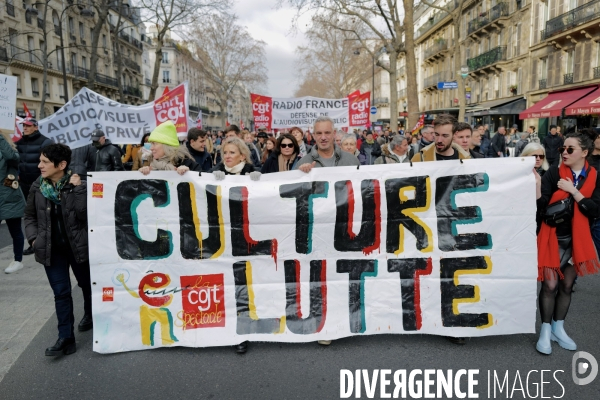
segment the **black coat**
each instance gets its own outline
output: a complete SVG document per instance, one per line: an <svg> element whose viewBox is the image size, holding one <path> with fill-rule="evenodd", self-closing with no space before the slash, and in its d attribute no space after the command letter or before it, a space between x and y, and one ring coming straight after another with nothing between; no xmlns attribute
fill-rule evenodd
<svg viewBox="0 0 600 400"><path fill-rule="evenodd" d="M110 142L107 138L105 142L99 149L98 147L95 157L94 171L125 171L121 158L122 154L118 148Z"/></svg>
<svg viewBox="0 0 600 400"><path fill-rule="evenodd" d="M67 183L61 191L61 206L63 219L67 234L70 247L77 262L82 263L89 259L88 251L87 192L86 182L82 181L81 185L77 186ZM52 230L51 215L51 201L45 198L40 190L40 179L32 183L30 195L28 199L24 217L26 238L30 244L34 242L35 257L36 261L46 266L51 265L52 240L51 235Z"/></svg>
<svg viewBox="0 0 600 400"><path fill-rule="evenodd" d="M74 174L78 174L83 181L87 178L86 174L89 172L94 171L97 149L91 144L88 144L88 145L74 149L72 150L71 161L69 168Z"/></svg>
<svg viewBox="0 0 600 400"><path fill-rule="evenodd" d="M556 135L548 134L544 139L542 144L543 144L546 153L546 157L549 163L552 164L561 157L560 156L558 148L563 145L563 140L557 133Z"/></svg>
<svg viewBox="0 0 600 400"><path fill-rule="evenodd" d="M279 164L278 159L279 153L274 150L267 159L263 165L260 172L263 174L279 172ZM300 159L299 155L293 162L292 166L291 166L290 170L293 170L296 165Z"/></svg>
<svg viewBox="0 0 600 400"><path fill-rule="evenodd" d="M491 139L491 143L488 152L488 157L494 158L495 157L499 157L498 152L506 156L506 142L505 135L497 134Z"/></svg>
<svg viewBox="0 0 600 400"><path fill-rule="evenodd" d="M221 171L223 172L227 175L235 175L226 171L225 166L225 165L222 161L209 171L212 172L217 171ZM255 171L255 169L253 165L248 163L246 163L240 173L240 175L245 175Z"/></svg>
<svg viewBox="0 0 600 400"><path fill-rule="evenodd" d="M40 172L38 166L40 162L40 157L42 148L53 143L51 140L44 136L37 130L30 135L24 135L20 140L16 142L17 150L19 153L20 158L19 165L19 176L20 184L26 197L33 182L40 176Z"/></svg>
<svg viewBox="0 0 600 400"><path fill-rule="evenodd" d="M213 166L212 163L212 159L211 154L206 151L200 152L192 148L188 142L186 146L188 150L196 162L199 166L202 172L207 172L211 170Z"/></svg>
<svg viewBox="0 0 600 400"><path fill-rule="evenodd" d="M479 149L477 146L476 148L469 150L469 152L471 156L472 159L485 158L483 154L482 154L478 151Z"/></svg>

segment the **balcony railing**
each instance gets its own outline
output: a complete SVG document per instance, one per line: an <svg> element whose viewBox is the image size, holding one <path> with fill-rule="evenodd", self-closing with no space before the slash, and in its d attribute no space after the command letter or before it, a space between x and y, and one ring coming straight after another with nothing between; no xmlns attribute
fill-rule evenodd
<svg viewBox="0 0 600 400"><path fill-rule="evenodd" d="M545 30L543 33L543 39L547 39L556 34L574 27L581 24L597 19L600 15L600 0L593 0L581 6L580 6L547 21Z"/></svg>
<svg viewBox="0 0 600 400"><path fill-rule="evenodd" d="M169 78L164 78L162 79L163 83L171 83L171 79Z"/></svg>
<svg viewBox="0 0 600 400"><path fill-rule="evenodd" d="M198 112L200 111L200 107L193 105L189 105L189 110L194 112Z"/></svg>
<svg viewBox="0 0 600 400"><path fill-rule="evenodd" d="M141 67L134 61L130 59L123 57L122 60L123 60L123 64L129 68L136 70L139 74L141 71Z"/></svg>
<svg viewBox="0 0 600 400"><path fill-rule="evenodd" d="M438 83L439 82L443 82L451 79L451 76L449 72L445 71L441 71L433 75L426 78L425 77L424 84L424 88L432 87L433 86L437 87Z"/></svg>
<svg viewBox="0 0 600 400"><path fill-rule="evenodd" d="M443 11L439 10L439 11L434 12L427 22L418 29L415 34L415 39L423 35L436 26L438 22L450 15ZM458 4L458 1L450 1L446 4L441 7L443 7L450 11L454 10Z"/></svg>
<svg viewBox="0 0 600 400"><path fill-rule="evenodd" d="M97 73L95 78L97 82L105 84L109 86L116 87L118 87L118 83L116 78L109 77L109 76Z"/></svg>
<svg viewBox="0 0 600 400"><path fill-rule="evenodd" d="M374 105L381 104L387 104L389 103L389 99L386 97L382 97L380 98L375 98L374 101Z"/></svg>
<svg viewBox="0 0 600 400"><path fill-rule="evenodd" d="M439 40L433 45L425 50L424 55L425 59L426 59L448 48L448 44L446 40L444 39L440 39L442 40Z"/></svg>
<svg viewBox="0 0 600 400"><path fill-rule="evenodd" d="M485 12L480 13L478 17L475 18L468 23L468 34L470 34L489 24L503 16L508 16L509 10L508 3L502 2L496 5L489 10Z"/></svg>
<svg viewBox="0 0 600 400"><path fill-rule="evenodd" d="M573 73L563 74L563 84L572 84L574 81L574 75Z"/></svg>
<svg viewBox="0 0 600 400"><path fill-rule="evenodd" d="M32 90L32 96L35 97L39 97L40 93L38 92L40 91Z"/></svg>
<svg viewBox="0 0 600 400"><path fill-rule="evenodd" d="M500 61L506 60L506 46L499 46L489 51L478 56L467 60L467 64L469 68L469 71L474 71L489 65L494 64Z"/></svg>
<svg viewBox="0 0 600 400"><path fill-rule="evenodd" d="M7 14L13 17L15 17L14 5L10 4L7 3L6 6Z"/></svg>
<svg viewBox="0 0 600 400"><path fill-rule="evenodd" d="M142 97L140 89L130 86L125 86L123 89L123 93L129 95L140 98Z"/></svg>
<svg viewBox="0 0 600 400"><path fill-rule="evenodd" d="M542 79L540 80L539 81L539 89L545 89L547 86L547 81L546 79Z"/></svg>
<svg viewBox="0 0 600 400"><path fill-rule="evenodd" d="M8 62L9 60L7 50L6 48L0 47L0 61Z"/></svg>
<svg viewBox="0 0 600 400"><path fill-rule="evenodd" d="M600 78L600 66L598 67L593 68L593 75L594 79ZM1 55L1 51L0 53Z"/></svg>
<svg viewBox="0 0 600 400"><path fill-rule="evenodd" d="M138 40L123 32L122 32L118 34L122 39L136 47L140 49L143 49L143 47L142 43Z"/></svg>
<svg viewBox="0 0 600 400"><path fill-rule="evenodd" d="M72 67L72 69L74 72L75 76L86 79L88 79L89 75L89 70L81 67Z"/></svg>

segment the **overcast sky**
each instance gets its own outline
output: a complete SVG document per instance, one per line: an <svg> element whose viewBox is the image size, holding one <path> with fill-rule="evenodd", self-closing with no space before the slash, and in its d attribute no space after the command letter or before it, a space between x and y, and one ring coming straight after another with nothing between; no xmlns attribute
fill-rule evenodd
<svg viewBox="0 0 600 400"><path fill-rule="evenodd" d="M268 69L268 83L267 92L262 94L277 97L292 97L298 84L294 68L295 50L297 46L305 44L305 38L302 31L306 29L306 24L309 19L308 15L302 18L298 31L292 32L291 26L295 11L287 6L277 9L278 0L237 0L234 9L240 24L246 26L253 37L266 42L266 65Z"/></svg>

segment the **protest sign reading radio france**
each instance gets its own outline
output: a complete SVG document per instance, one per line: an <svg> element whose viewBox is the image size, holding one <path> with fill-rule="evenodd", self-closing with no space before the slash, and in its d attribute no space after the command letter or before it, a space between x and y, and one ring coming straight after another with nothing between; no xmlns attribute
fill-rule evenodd
<svg viewBox="0 0 600 400"><path fill-rule="evenodd" d="M105 353L170 346L200 347L230 345L246 341L306 342L366 334L431 334L465 337L535 332L537 262L535 224L535 186L532 158L520 159L447 161L443 163L424 163L315 169L309 174L295 171L263 175L257 183L244 176L229 176L219 182L210 174L154 172L147 176L136 173L95 173L88 180L89 237L94 323L94 351Z"/></svg>
<svg viewBox="0 0 600 400"><path fill-rule="evenodd" d="M39 129L41 133L57 143L65 144L72 148L77 148L90 144L90 135L95 128L101 128L109 139L115 144L139 144L144 133L150 133L157 125L170 119L176 126L178 134L187 134L188 126L188 84L185 82L152 102L138 106L122 104L105 97L87 88L83 88L58 111L47 118L39 121Z"/></svg>
<svg viewBox="0 0 600 400"><path fill-rule="evenodd" d="M328 116L333 119L336 127L342 127L365 126L369 122L370 92L354 95L339 99L324 99L307 96L298 98L275 98L251 93L251 99L255 126L270 130L288 128L295 126L302 127L312 126L319 116Z"/></svg>

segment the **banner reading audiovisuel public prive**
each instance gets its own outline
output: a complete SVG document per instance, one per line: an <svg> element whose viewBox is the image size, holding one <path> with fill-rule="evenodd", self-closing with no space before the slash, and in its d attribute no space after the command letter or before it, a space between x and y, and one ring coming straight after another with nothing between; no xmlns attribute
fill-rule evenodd
<svg viewBox="0 0 600 400"><path fill-rule="evenodd" d="M139 144L144 133L149 133L158 125L170 119L174 122L179 136L186 136L188 128L188 83L184 82L152 102L138 106L122 104L105 97L87 88L83 88L58 111L47 118L39 121L39 129L41 133L57 143L65 144L72 148L82 147L91 143L90 138L92 131L97 127L102 128L109 140L115 144Z"/></svg>
<svg viewBox="0 0 600 400"><path fill-rule="evenodd" d="M258 183L245 176L229 176L219 182L210 174L152 172L147 177L139 173L95 173L88 180L89 237L94 321L94 351L108 353L171 346L205 347L230 345L246 341L306 342L369 334L430 334L464 337L535 332L537 262L535 232L535 181L532 173L533 159L451 161L364 167L321 168L307 174L295 171L263 175Z"/></svg>
<svg viewBox="0 0 600 400"><path fill-rule="evenodd" d="M336 128L360 126L366 126L369 122L370 92L339 99L326 99L307 96L298 98L276 98L255 94L251 94L254 121L256 127L269 129L280 129L293 127L312 128L315 120L320 116L328 116L333 119Z"/></svg>

